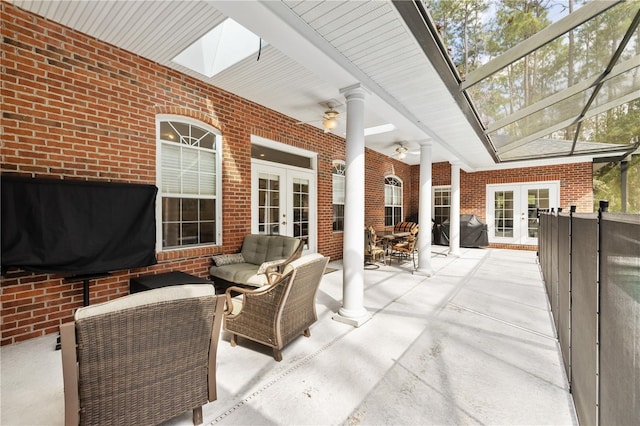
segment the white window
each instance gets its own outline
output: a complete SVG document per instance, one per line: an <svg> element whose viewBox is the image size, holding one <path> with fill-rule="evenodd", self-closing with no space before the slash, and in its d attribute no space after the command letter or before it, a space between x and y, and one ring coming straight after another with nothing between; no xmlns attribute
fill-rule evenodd
<svg viewBox="0 0 640 426"><path fill-rule="evenodd" d="M332 174L333 190L333 231L344 231L344 211L345 189L345 162L337 160L333 164Z"/></svg>
<svg viewBox="0 0 640 426"><path fill-rule="evenodd" d="M220 244L221 228L221 199L220 181L221 159L220 150L221 138L219 132L207 125L184 117L158 117L158 181L160 201L159 214L161 225L159 232L160 249L169 249L200 245Z"/></svg>
<svg viewBox="0 0 640 426"><path fill-rule="evenodd" d="M451 199L451 186L437 186L433 188L433 219L436 224L442 224L446 220L450 219Z"/></svg>
<svg viewBox="0 0 640 426"><path fill-rule="evenodd" d="M385 179L385 226L389 227L393 226L397 223L402 221L403 199L402 182L397 176L387 176Z"/></svg>

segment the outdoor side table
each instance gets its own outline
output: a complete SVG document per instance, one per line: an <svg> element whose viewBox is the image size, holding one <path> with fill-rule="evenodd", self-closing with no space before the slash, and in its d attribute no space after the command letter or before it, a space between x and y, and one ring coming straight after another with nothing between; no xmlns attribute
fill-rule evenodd
<svg viewBox="0 0 640 426"><path fill-rule="evenodd" d="M193 284L205 284L214 285L213 281L201 278L179 271L175 271L161 274L140 276L135 278L130 278L130 292L131 294L147 290L174 285Z"/></svg>

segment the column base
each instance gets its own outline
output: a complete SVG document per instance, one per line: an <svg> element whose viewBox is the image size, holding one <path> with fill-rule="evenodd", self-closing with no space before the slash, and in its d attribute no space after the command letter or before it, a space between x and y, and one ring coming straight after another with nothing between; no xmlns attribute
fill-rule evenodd
<svg viewBox="0 0 640 426"><path fill-rule="evenodd" d="M420 268L420 267L414 271L414 274L417 275L429 277L433 276L433 270L430 268Z"/></svg>
<svg viewBox="0 0 640 426"><path fill-rule="evenodd" d="M346 316L340 313L340 311L333 315L332 319L336 321L350 325L354 327L359 327L368 321L372 317L370 313L365 311L366 312L362 315L354 317L352 316Z"/></svg>
<svg viewBox="0 0 640 426"><path fill-rule="evenodd" d="M462 256L461 255L459 250L450 250L447 254L447 256L458 257Z"/></svg>

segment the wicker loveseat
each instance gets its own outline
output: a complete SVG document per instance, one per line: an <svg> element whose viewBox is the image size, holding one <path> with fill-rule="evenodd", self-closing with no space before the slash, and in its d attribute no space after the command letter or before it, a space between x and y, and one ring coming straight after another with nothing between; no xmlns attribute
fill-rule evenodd
<svg viewBox="0 0 640 426"><path fill-rule="evenodd" d="M267 284L267 272L282 272L287 264L301 256L303 244L302 240L288 236L274 235L248 234L244 239L240 253L216 255L212 256L212 265L209 270L211 278L215 285L217 291L222 292L231 285L238 285L246 287L260 287Z"/></svg>

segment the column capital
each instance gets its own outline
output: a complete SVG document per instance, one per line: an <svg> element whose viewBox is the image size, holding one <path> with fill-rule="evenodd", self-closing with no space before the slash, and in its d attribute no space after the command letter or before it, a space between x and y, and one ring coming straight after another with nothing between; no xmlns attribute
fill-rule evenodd
<svg viewBox="0 0 640 426"><path fill-rule="evenodd" d="M371 94L372 93L359 83L346 87L339 89L339 93L343 95L348 99L364 99L365 95Z"/></svg>

